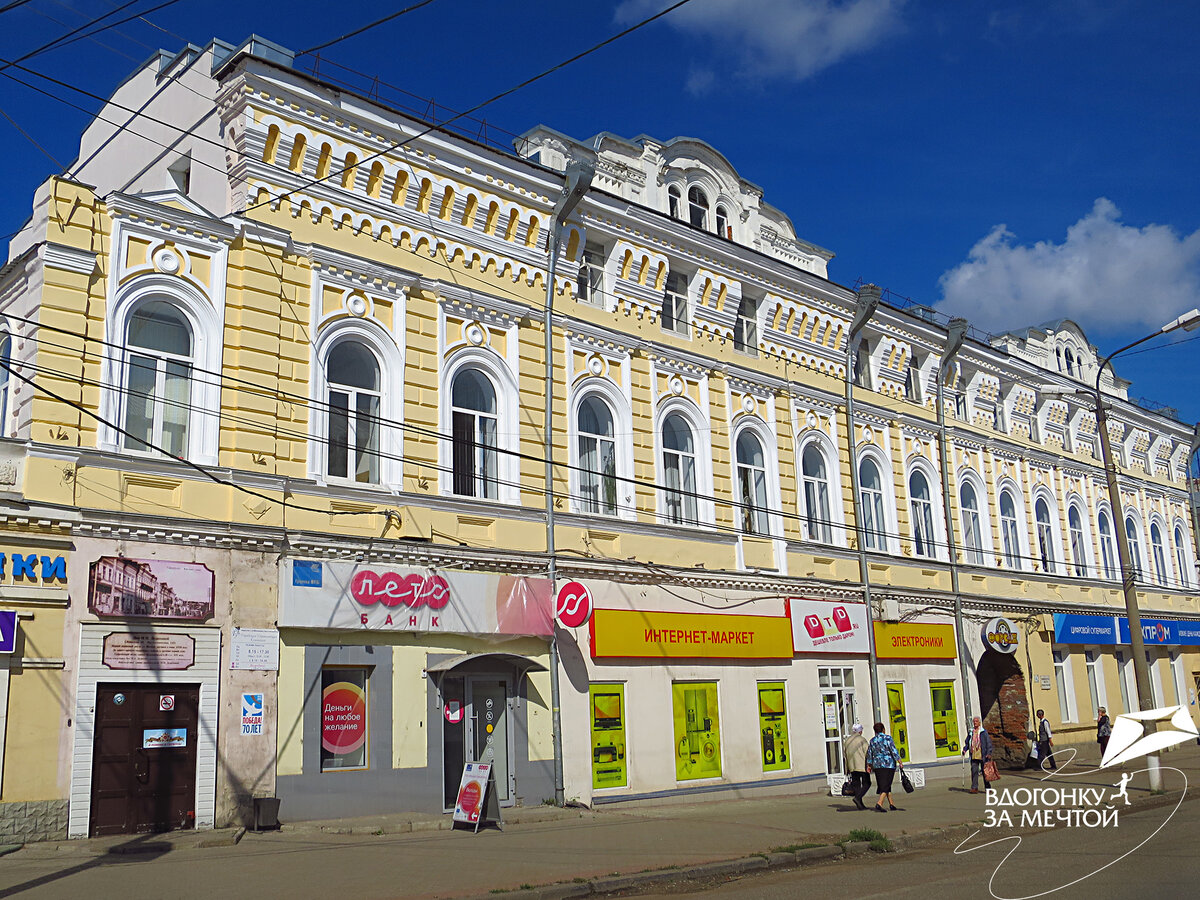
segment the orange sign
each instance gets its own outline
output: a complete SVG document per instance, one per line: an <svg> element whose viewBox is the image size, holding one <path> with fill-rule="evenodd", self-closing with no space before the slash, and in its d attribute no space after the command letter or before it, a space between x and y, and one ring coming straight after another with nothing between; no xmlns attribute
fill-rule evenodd
<svg viewBox="0 0 1200 900"><path fill-rule="evenodd" d="M914 623L892 623L874 622L874 629L877 659L955 659L956 649L953 626L946 624Z"/></svg>
<svg viewBox="0 0 1200 900"><path fill-rule="evenodd" d="M630 658L714 658L737 659L791 659L793 655L791 621L784 617L596 609L591 620L591 654L593 658L621 657Z"/></svg>

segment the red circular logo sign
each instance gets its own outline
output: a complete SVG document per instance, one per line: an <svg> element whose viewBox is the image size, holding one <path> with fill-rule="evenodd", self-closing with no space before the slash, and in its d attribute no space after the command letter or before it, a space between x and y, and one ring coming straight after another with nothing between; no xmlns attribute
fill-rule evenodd
<svg viewBox="0 0 1200 900"><path fill-rule="evenodd" d="M337 682L325 688L322 699L322 746L329 753L340 755L348 754L360 748L366 740L366 698L362 689L350 682Z"/></svg>
<svg viewBox="0 0 1200 900"><path fill-rule="evenodd" d="M556 605L556 617L564 626L574 628L583 625L590 619L592 611L592 600L589 589L579 582L572 581L563 585L558 594Z"/></svg>

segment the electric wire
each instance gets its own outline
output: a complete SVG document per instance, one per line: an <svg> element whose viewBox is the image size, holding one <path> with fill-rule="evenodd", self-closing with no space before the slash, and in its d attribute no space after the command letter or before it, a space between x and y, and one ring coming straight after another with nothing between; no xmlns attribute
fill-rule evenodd
<svg viewBox="0 0 1200 900"><path fill-rule="evenodd" d="M312 54L387 23L407 13L415 11L431 4L435 0L421 0L416 3L360 27L341 36L298 52L296 56Z"/></svg>
<svg viewBox="0 0 1200 900"><path fill-rule="evenodd" d="M23 128L2 108L0 108L0 115L31 144L52 162L61 169L62 165L50 152L39 143Z"/></svg>

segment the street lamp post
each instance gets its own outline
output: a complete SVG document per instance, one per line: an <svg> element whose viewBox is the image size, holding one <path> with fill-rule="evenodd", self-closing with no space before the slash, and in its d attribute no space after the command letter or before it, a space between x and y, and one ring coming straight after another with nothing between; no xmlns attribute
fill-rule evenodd
<svg viewBox="0 0 1200 900"><path fill-rule="evenodd" d="M966 319L955 317L950 320L947 327L947 340L939 366L936 390L936 407L939 438L939 454L946 535L954 606L955 624L957 636L964 708L964 719L968 724L971 720L970 673L966 656L966 645L962 611L962 601L950 489L944 398L943 394L944 386L951 364L963 344L969 325Z"/></svg>
<svg viewBox="0 0 1200 900"><path fill-rule="evenodd" d="M1115 357L1160 335L1180 329L1190 331L1200 327L1200 309L1193 309L1154 332L1124 346L1105 357L1098 367L1093 388L1093 397L1101 446L1102 462L1104 469L1116 536L1124 599L1129 629L1139 708L1144 711L1153 707L1149 670L1144 643L1137 594L1136 577L1129 546L1117 473L1109 437L1106 408L1101 390L1101 383L1104 371ZM1153 752L1146 760L1151 791L1161 791L1162 783L1158 754ZM1156 730L1153 721L1145 721L1144 725L1148 733Z"/></svg>
<svg viewBox="0 0 1200 900"><path fill-rule="evenodd" d="M544 387L545 401L543 436L546 545L550 602L554 604L556 597L556 576L555 512L553 482L553 404L554 400L553 343L552 325L556 269L563 227L567 218L587 192L595 173L594 164L589 160L574 160L567 166L563 188L554 208L549 237L549 254L543 322L545 345ZM565 793L560 701L559 656L556 633L551 633L550 645L551 698L555 804L561 808L565 802ZM552 621L552 631L557 631L557 623Z"/></svg>
<svg viewBox="0 0 1200 900"><path fill-rule="evenodd" d="M867 618L867 630L869 645L869 674L872 709L875 723L882 721L878 684L878 666L874 630L874 619L871 596L869 566L866 551L859 484L857 444L854 422L853 362L860 340L860 332L874 314L881 300L881 290L877 285L865 284L857 293L855 315L847 335L846 347L845 388L852 495L857 550Z"/></svg>

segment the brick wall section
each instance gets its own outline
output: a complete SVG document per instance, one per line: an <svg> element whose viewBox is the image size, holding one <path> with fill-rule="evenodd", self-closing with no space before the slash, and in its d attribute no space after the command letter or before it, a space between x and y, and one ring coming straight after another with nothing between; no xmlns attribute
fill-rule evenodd
<svg viewBox="0 0 1200 900"><path fill-rule="evenodd" d="M1026 739L1030 714L1024 676L1019 664L1013 657L987 650L976 671L984 723L995 747L994 758L999 766L1023 767L1028 755L1029 745Z"/></svg>
<svg viewBox="0 0 1200 900"><path fill-rule="evenodd" d="M52 840L66 840L68 809L68 799L56 800L0 803L0 844L13 844Z"/></svg>

